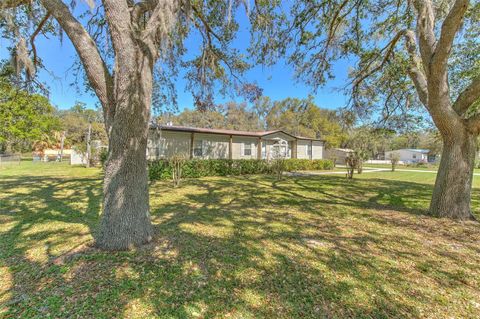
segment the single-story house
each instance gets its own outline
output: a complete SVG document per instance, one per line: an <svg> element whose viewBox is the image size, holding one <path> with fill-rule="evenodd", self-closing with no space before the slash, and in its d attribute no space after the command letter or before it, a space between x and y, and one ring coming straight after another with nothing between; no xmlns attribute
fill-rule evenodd
<svg viewBox="0 0 480 319"><path fill-rule="evenodd" d="M385 159L389 161L392 155L392 154L397 153L399 156L399 160L405 163L416 163L420 162L425 163L429 162L429 155L430 151L426 149L397 149L399 150L386 151L385 154Z"/></svg>
<svg viewBox="0 0 480 319"><path fill-rule="evenodd" d="M146 156L151 160L171 157L175 155L181 155L187 158L218 159L264 159L268 160L277 157L307 159L323 159L324 140L295 136L280 130L254 132L233 130L201 128L167 125L161 125L151 124Z"/></svg>

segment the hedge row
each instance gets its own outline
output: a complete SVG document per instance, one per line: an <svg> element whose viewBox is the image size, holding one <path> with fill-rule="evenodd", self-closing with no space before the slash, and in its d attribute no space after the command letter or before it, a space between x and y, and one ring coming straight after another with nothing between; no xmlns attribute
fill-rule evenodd
<svg viewBox="0 0 480 319"><path fill-rule="evenodd" d="M291 171L314 170L330 170L334 168L333 162L330 160L319 160L299 159L286 159L285 162L285 171Z"/></svg>
<svg viewBox="0 0 480 319"><path fill-rule="evenodd" d="M182 178L196 178L210 176L223 176L236 175L259 174L268 174L273 173L273 168L270 162L265 160L251 159L239 159L235 160L221 159L193 159L184 161L182 169ZM329 160L288 159L284 160L284 167L285 171L309 170L320 170L333 169L333 163ZM149 162L149 174L150 180L163 180L172 178L172 168L171 163L167 160L158 160Z"/></svg>

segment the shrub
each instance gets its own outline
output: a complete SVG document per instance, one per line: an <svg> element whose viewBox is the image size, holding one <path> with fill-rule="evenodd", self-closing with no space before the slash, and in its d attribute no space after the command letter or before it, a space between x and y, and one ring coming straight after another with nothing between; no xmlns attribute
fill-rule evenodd
<svg viewBox="0 0 480 319"><path fill-rule="evenodd" d="M396 152L392 153L390 155L391 166L392 165L391 171L394 172L397 165L400 159L400 154Z"/></svg>
<svg viewBox="0 0 480 319"><path fill-rule="evenodd" d="M181 178L196 178L210 176L219 176L259 174L271 174L276 172L274 162L270 162L265 160L251 159L239 159L235 160L223 159L193 159L184 161L181 165ZM282 168L286 171L309 170L324 170L333 169L333 163L328 160L289 159L285 159L282 164ZM173 160L165 159L149 162L149 174L150 180L165 180L173 178Z"/></svg>
<svg viewBox="0 0 480 319"><path fill-rule="evenodd" d="M100 151L99 156L99 160L102 167L106 167L105 166L108 156L108 150L106 148L102 148Z"/></svg>
<svg viewBox="0 0 480 319"><path fill-rule="evenodd" d="M291 171L314 170L328 170L333 169L333 162L330 160L320 160L298 159L287 159L285 162L285 170L291 172Z"/></svg>
<svg viewBox="0 0 480 319"><path fill-rule="evenodd" d="M354 153L349 153L345 160L347 167L347 178L349 179L353 179L354 170L358 167L359 160L360 160L358 156Z"/></svg>
<svg viewBox="0 0 480 319"><path fill-rule="evenodd" d="M183 176L183 172L184 164L186 160L184 156L180 155L174 155L169 161L169 163L172 169L172 175L173 185L174 187L178 187Z"/></svg>

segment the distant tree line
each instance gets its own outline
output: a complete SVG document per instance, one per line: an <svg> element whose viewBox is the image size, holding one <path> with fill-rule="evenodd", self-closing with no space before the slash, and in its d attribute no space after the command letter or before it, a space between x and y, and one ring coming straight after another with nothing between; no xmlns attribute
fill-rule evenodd
<svg viewBox="0 0 480 319"><path fill-rule="evenodd" d="M345 146L356 151L364 154L365 159L376 159L382 156L385 151L404 149L427 149L433 154L441 154L442 150L442 141L437 129L431 128L419 128L409 131L400 131L389 128L377 128L369 126L356 126L349 131Z"/></svg>

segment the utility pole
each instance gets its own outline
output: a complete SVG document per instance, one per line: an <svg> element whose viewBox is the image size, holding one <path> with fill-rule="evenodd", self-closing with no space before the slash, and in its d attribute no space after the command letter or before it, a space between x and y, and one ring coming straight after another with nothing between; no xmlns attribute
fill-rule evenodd
<svg viewBox="0 0 480 319"><path fill-rule="evenodd" d="M87 137L87 150L86 154L87 160L86 166L87 168L90 167L91 153L91 145L90 141L91 137L91 133L92 125L90 121L89 123Z"/></svg>

